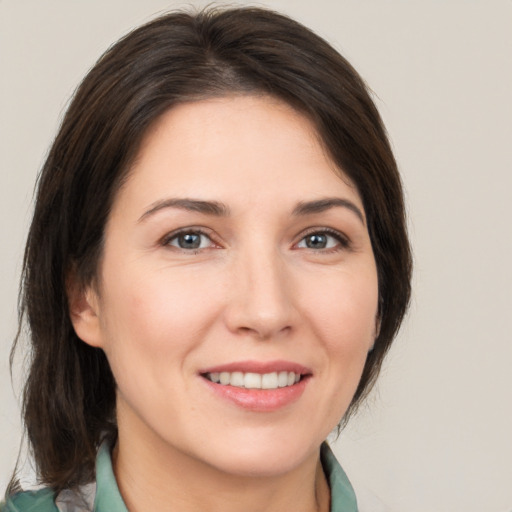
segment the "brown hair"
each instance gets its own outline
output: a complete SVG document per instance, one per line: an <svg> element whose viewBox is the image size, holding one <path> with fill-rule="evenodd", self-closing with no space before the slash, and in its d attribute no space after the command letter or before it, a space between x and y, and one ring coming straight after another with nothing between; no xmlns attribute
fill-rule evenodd
<svg viewBox="0 0 512 512"><path fill-rule="evenodd" d="M104 435L115 437L115 382L103 352L82 342L75 333L70 320L66 292L66 278L71 270L84 286L94 278L102 248L105 224L114 198L145 133L160 115L179 102L232 94L267 94L278 98L304 113L314 124L323 143L336 164L355 183L362 198L378 270L380 332L367 361L349 413L361 402L375 381L384 358L404 316L410 296L411 256L407 237L402 189L396 164L379 115L361 78L347 61L319 36L285 16L260 8L236 8L195 13L177 12L165 15L129 33L105 53L80 84L66 114L40 175L34 215L27 240L21 296L20 322L26 317L30 330L32 360L24 394L25 425L41 481L58 491L93 479L96 448Z"/></svg>

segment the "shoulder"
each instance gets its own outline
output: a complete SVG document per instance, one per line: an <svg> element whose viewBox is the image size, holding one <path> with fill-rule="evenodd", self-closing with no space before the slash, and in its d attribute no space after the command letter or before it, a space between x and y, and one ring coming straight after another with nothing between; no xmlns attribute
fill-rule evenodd
<svg viewBox="0 0 512 512"><path fill-rule="evenodd" d="M9 497L6 502L0 505L0 512L58 512L58 508L55 504L54 493L51 489L46 488L36 491L26 491L15 494Z"/></svg>

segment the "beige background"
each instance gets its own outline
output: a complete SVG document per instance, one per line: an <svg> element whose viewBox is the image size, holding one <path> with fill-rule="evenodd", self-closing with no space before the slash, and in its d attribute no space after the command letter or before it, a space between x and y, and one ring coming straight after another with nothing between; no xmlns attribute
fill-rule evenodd
<svg viewBox="0 0 512 512"><path fill-rule="evenodd" d="M334 447L351 478L374 492L395 512L508 512L512 510L512 337L511 333L512 281L512 2L508 0L471 1L367 0L268 0L259 3L287 12L319 32L347 56L372 87L394 145L406 187L416 264L414 300L409 318L389 358L376 393ZM16 326L15 304L23 241L30 215L33 184L66 102L79 80L106 47L132 27L151 18L155 13L183 3L153 0L0 0L0 225L1 247L0 326L0 487L4 487L15 459L20 432L18 407L8 373L7 354Z"/></svg>

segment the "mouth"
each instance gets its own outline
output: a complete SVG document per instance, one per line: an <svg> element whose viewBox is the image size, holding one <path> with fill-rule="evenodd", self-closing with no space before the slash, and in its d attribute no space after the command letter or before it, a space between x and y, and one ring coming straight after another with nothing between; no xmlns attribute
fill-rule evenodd
<svg viewBox="0 0 512 512"><path fill-rule="evenodd" d="M206 369L200 372L200 376L214 394L240 408L256 412L270 412L279 410L286 406L290 405L300 399L313 375L312 371L305 367L291 362L283 361L266 362L247 361L231 363Z"/></svg>
<svg viewBox="0 0 512 512"><path fill-rule="evenodd" d="M213 383L247 389L252 389L271 390L289 387L300 382L306 375L292 371L286 371L263 373L263 374L252 372L233 371L233 372L224 371L222 372L208 372L201 375Z"/></svg>

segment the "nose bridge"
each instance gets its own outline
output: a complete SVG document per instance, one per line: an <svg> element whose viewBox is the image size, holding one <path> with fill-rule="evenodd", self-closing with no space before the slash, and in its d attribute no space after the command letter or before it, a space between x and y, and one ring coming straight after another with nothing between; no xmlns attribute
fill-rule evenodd
<svg viewBox="0 0 512 512"><path fill-rule="evenodd" d="M275 246L269 243L252 244L238 254L231 286L233 291L229 314L231 328L238 331L250 332L261 338L271 337L292 327L294 309L290 278L283 258Z"/></svg>

